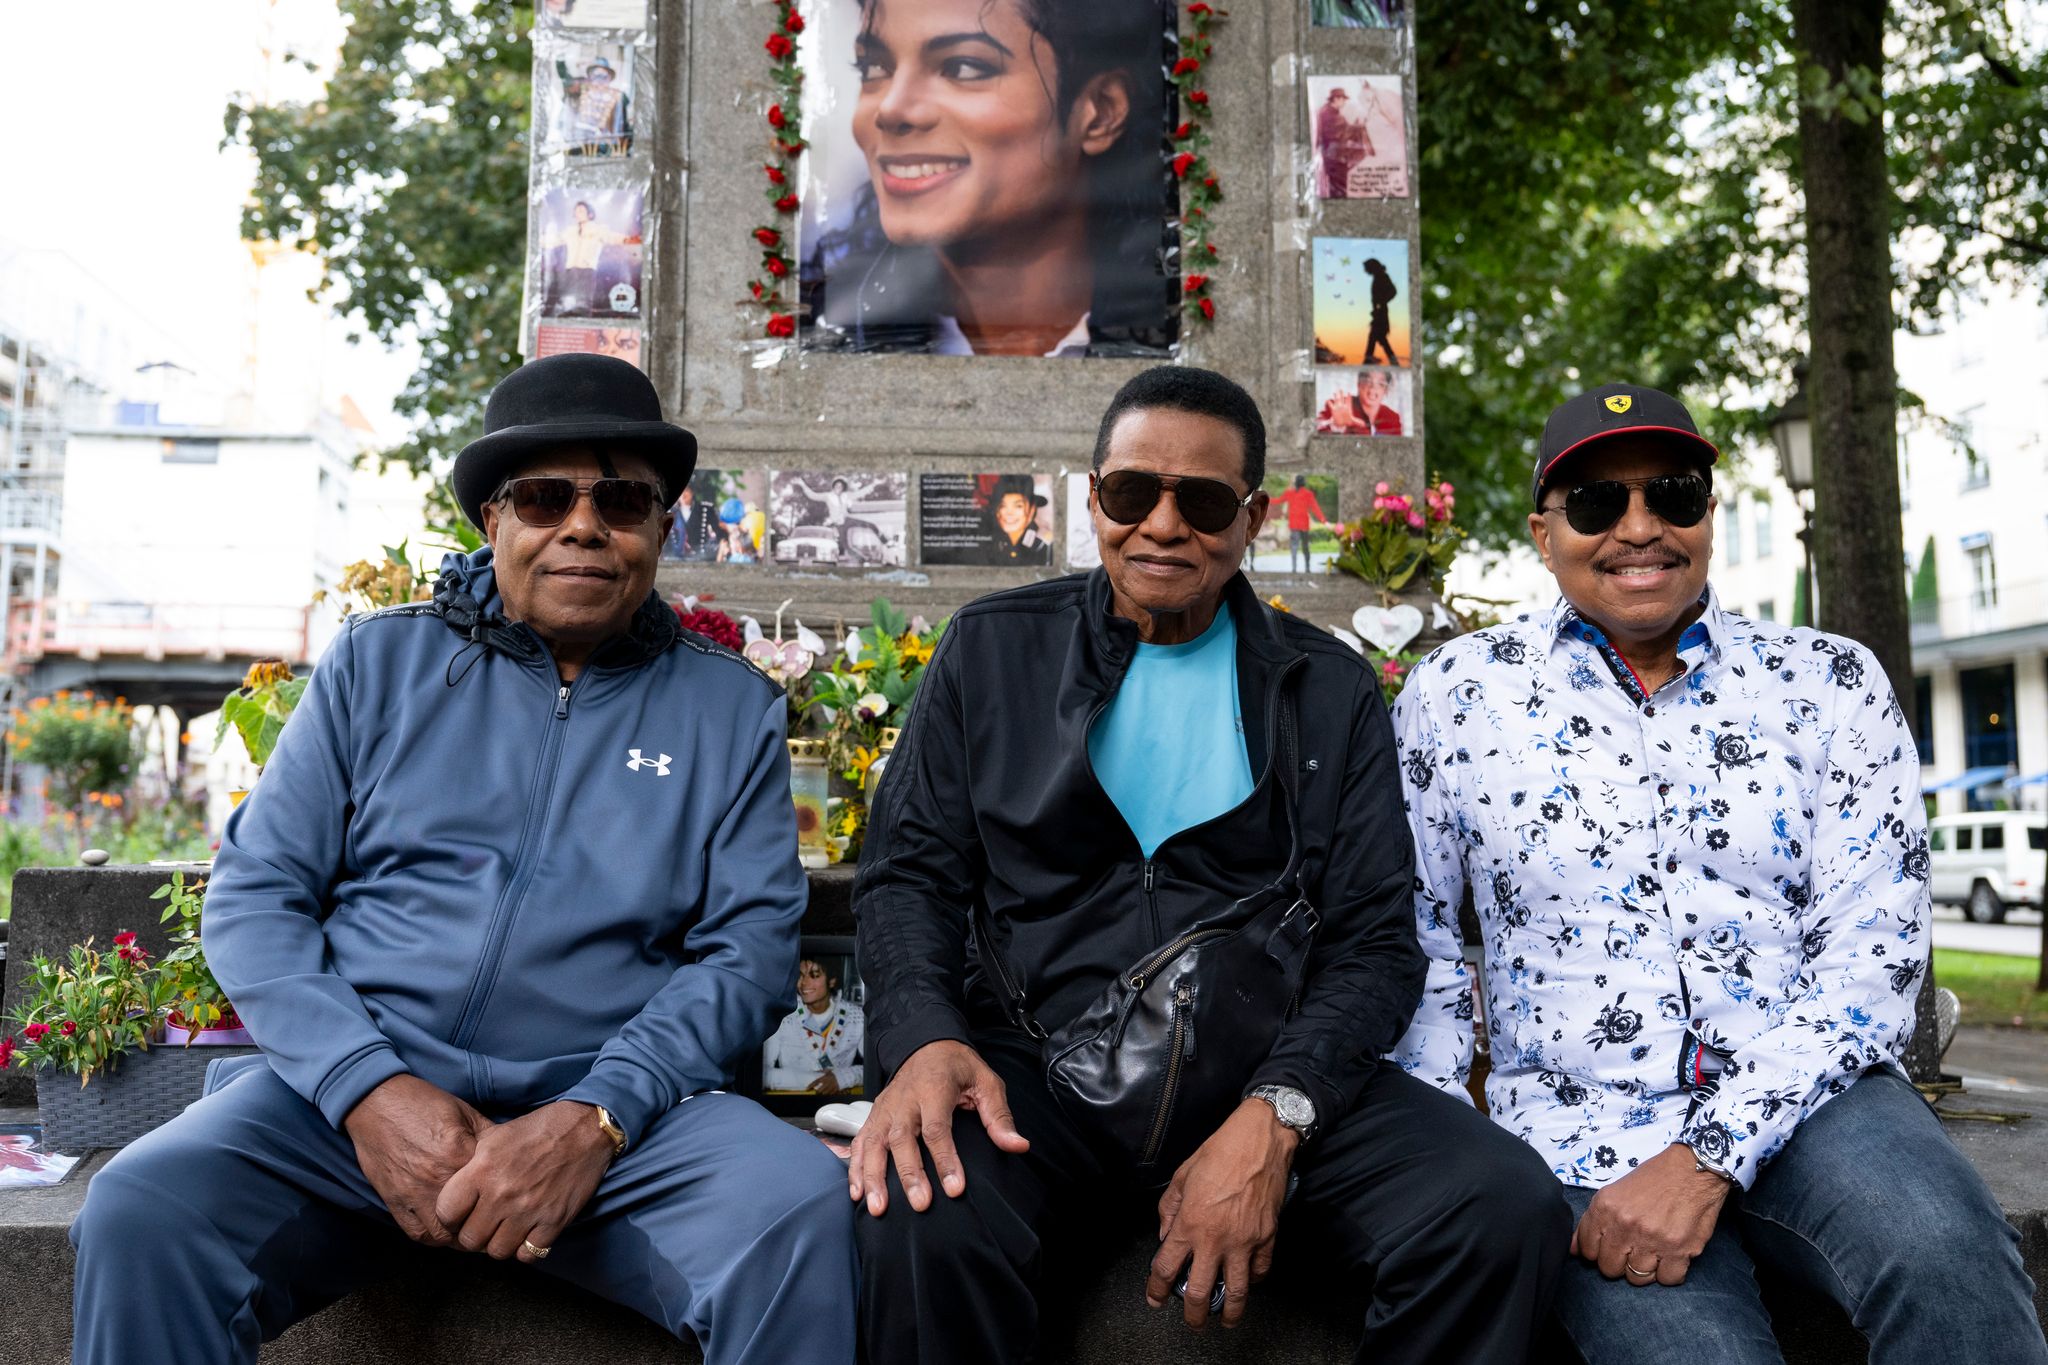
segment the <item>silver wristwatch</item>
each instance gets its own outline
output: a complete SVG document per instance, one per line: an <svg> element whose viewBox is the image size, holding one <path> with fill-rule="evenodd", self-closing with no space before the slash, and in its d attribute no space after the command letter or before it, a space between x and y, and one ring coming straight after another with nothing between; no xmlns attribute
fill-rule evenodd
<svg viewBox="0 0 2048 1365"><path fill-rule="evenodd" d="M1291 1087L1279 1085L1260 1085L1250 1090L1246 1097L1264 1100L1272 1106L1279 1122L1297 1133L1304 1142L1312 1136L1318 1117L1313 1102L1304 1092Z"/></svg>

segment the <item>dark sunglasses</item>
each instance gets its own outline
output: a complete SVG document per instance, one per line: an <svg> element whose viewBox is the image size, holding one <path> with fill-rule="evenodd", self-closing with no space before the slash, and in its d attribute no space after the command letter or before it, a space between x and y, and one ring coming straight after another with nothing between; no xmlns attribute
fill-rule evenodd
<svg viewBox="0 0 2048 1365"><path fill-rule="evenodd" d="M580 491L586 490L599 517L611 528L632 528L644 525L656 508L658 493L653 486L642 481L619 478L603 478L581 481L559 476L538 476L515 479L509 483L506 496L520 522L537 527L555 527L568 518Z"/></svg>
<svg viewBox="0 0 2048 1365"><path fill-rule="evenodd" d="M1569 488L1562 505L1541 508L1545 514L1562 511L1572 529L1582 535L1599 535L1609 530L1628 512L1632 489L1641 488L1647 511L1673 527L1692 528L1707 515L1710 489L1706 481L1696 475L1668 475L1636 480L1601 480Z"/></svg>
<svg viewBox="0 0 2048 1365"><path fill-rule="evenodd" d="M1227 529L1257 494L1257 489L1240 497L1229 483L1210 478L1165 476L1138 470L1120 470L1091 475L1100 509L1111 521L1125 525L1137 525L1149 516L1165 490L1172 489L1180 517L1197 533L1215 534Z"/></svg>

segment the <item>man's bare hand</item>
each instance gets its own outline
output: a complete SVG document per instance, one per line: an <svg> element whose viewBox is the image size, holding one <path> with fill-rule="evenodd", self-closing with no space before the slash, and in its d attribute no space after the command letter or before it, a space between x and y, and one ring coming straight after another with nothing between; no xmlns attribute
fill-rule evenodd
<svg viewBox="0 0 2048 1365"><path fill-rule="evenodd" d="M1671 1287L1684 1282L1692 1260L1704 1251L1732 1185L1720 1176L1695 1169L1694 1153L1682 1143L1673 1145L1598 1192L1575 1228L1570 1253L1597 1265L1603 1275L1640 1287L1657 1282Z"/></svg>
<svg viewBox="0 0 2048 1365"><path fill-rule="evenodd" d="M343 1126L355 1147L359 1166L404 1234L429 1246L450 1246L455 1234L435 1214L435 1204L448 1180L470 1161L480 1134L493 1125L466 1102L411 1074L399 1074L378 1085L349 1112Z"/></svg>
<svg viewBox="0 0 2048 1365"><path fill-rule="evenodd" d="M521 1243L547 1250L592 1198L614 1154L613 1142L600 1130L594 1106L559 1100L509 1122L492 1127L477 1139L473 1158L444 1185L434 1210L464 1250L485 1253L496 1259L537 1260Z"/></svg>
<svg viewBox="0 0 2048 1365"><path fill-rule="evenodd" d="M959 1109L975 1110L998 1149L1015 1154L1026 1152L1030 1144L1015 1128L1003 1083L975 1050L958 1041L939 1041L920 1048L902 1066L874 1102L873 1109L852 1144L849 1168L851 1199L866 1202L870 1215L881 1216L887 1208L887 1167L892 1159L912 1209L922 1213L933 1202L918 1143L929 1149L944 1192L957 1199L966 1189L966 1177L952 1139L953 1113Z"/></svg>
<svg viewBox="0 0 2048 1365"><path fill-rule="evenodd" d="M828 1095L839 1093L840 1087L834 1072L826 1071L808 1085L807 1089L812 1093Z"/></svg>
<svg viewBox="0 0 2048 1365"><path fill-rule="evenodd" d="M1207 1324L1213 1287L1220 1276L1224 1288L1223 1326L1236 1327L1243 1317L1250 1287L1270 1272L1289 1170L1300 1135L1279 1122L1272 1106L1262 1099L1248 1099L1176 1172L1159 1204L1161 1246L1152 1264L1145 1291L1149 1305L1162 1308L1183 1265L1188 1269L1183 1311L1187 1325L1199 1329Z"/></svg>

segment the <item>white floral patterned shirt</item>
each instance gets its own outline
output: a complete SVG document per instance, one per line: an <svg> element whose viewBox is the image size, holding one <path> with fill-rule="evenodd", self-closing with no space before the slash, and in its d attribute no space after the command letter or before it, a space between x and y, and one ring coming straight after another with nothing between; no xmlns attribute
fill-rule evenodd
<svg viewBox="0 0 2048 1365"><path fill-rule="evenodd" d="M1648 697L1620 655L1568 603L1451 641L1416 667L1395 709L1406 802L1417 847L1419 937L1432 962L1423 1002L1393 1058L1418 1077L1460 1094L1473 1057L1473 1011L1457 913L1469 886L1484 933L1485 1014L1493 1060L1486 1093L1494 1119L1533 1145L1566 1184L1601 1187L1678 1141L1747 1188L1802 1120L1871 1065L1899 1068L1929 951L1927 842L1915 746L1882 671L1866 648L1839 637L1724 613L1709 591L1703 615L1680 640L1681 674Z"/></svg>

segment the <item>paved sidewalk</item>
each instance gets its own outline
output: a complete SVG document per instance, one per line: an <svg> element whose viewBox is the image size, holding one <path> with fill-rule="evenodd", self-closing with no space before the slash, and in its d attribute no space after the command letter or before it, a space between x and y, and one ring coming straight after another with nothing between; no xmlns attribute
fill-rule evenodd
<svg viewBox="0 0 2048 1365"><path fill-rule="evenodd" d="M2039 957L2042 935L2039 912L2014 910L2006 924L1977 924L1967 921L1960 910L1946 906L1935 907L1932 920L1933 938L1935 947L2001 955Z"/></svg>
<svg viewBox="0 0 2048 1365"><path fill-rule="evenodd" d="M1987 1097L1999 1093L2029 1094L2048 1097L2048 1031L1984 1025L1960 1025L1943 1062L1943 1071L1963 1076L1967 1092Z"/></svg>

